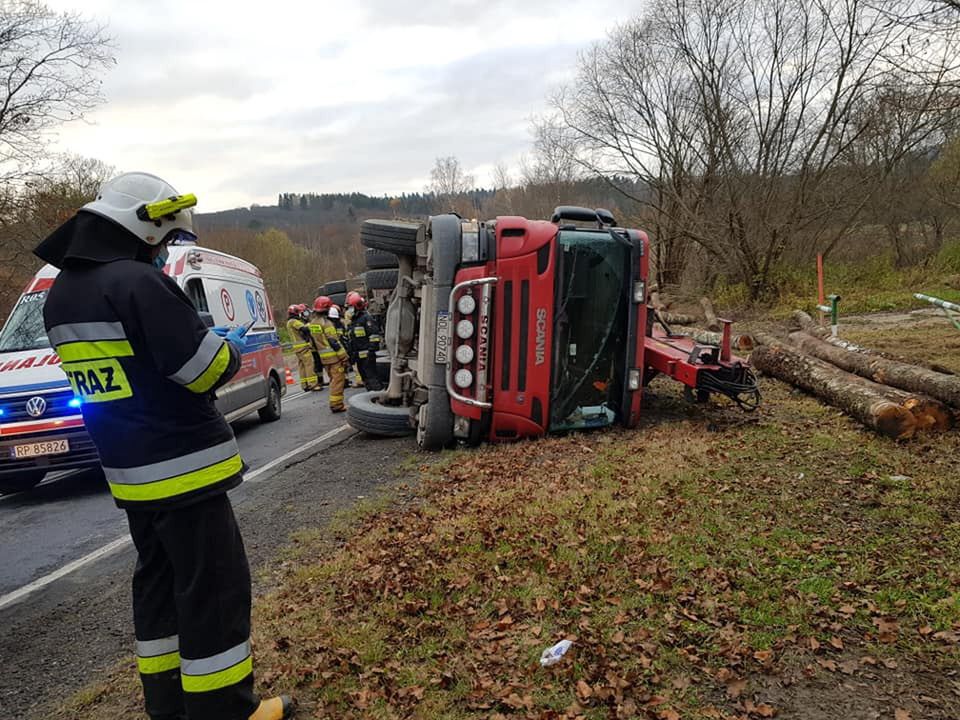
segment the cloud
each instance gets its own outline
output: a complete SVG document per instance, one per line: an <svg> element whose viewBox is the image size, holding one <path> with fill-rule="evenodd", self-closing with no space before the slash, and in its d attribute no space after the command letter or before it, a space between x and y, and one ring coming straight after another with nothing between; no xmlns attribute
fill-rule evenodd
<svg viewBox="0 0 960 720"><path fill-rule="evenodd" d="M543 109L549 88L574 70L577 52L629 15L629 8L604 0L591 3L530 0L522 5L505 0L437 2L360 0L352 5L303 1L276 3L252 14L222 0L157 0L148 7L119 0L88 0L87 14L107 20L117 43L117 67L104 81L107 103L89 117L92 123L65 125L59 141L63 149L101 159L123 170L146 169L167 178L180 189L199 193L202 211L273 201L283 191L396 193L422 190L436 156L455 155L485 183L490 167L498 161L514 162L529 146L530 117Z"/></svg>

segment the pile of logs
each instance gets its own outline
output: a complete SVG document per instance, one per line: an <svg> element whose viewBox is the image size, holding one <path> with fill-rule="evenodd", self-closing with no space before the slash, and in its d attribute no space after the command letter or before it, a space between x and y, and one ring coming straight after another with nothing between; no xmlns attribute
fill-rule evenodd
<svg viewBox="0 0 960 720"><path fill-rule="evenodd" d="M682 313L677 313L670 310L671 303L662 299L656 286L652 286L649 296L650 300L650 305L670 328L674 334L690 337L700 343L720 346L722 341L722 324L716 314L711 301L706 297L702 297L699 302L703 312L703 317ZM738 334L731 337L731 345L734 350L745 351L749 352L754 349L756 343L751 335L745 334Z"/></svg>
<svg viewBox="0 0 960 720"><path fill-rule="evenodd" d="M955 412L960 409L960 377L926 367L893 359L822 333L807 314L797 313L801 331L791 333L787 341L762 334L755 336L760 345L750 358L757 369L815 395L884 435L899 440L909 439L919 433L948 430L953 424Z"/></svg>

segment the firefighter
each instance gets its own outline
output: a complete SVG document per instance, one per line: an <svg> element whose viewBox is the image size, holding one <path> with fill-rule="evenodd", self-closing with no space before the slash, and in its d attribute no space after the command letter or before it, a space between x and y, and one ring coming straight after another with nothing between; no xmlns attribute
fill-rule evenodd
<svg viewBox="0 0 960 720"><path fill-rule="evenodd" d="M288 317L287 326L294 352L297 358L299 375L303 391L311 391L316 389L318 379L313 357L313 342L309 327L302 319L306 305L291 305L288 309Z"/></svg>
<svg viewBox="0 0 960 720"><path fill-rule="evenodd" d="M376 353L380 348L381 339L379 328L376 322L366 311L366 301L356 290L347 294L346 303L353 312L351 324L347 327L347 332L350 339L350 348L361 378L367 390L375 391L384 389L377 374L376 359Z"/></svg>
<svg viewBox="0 0 960 720"><path fill-rule="evenodd" d="M194 238L190 208L197 203L194 195L181 196L162 179L145 173L127 173L106 182L95 197L35 249L37 256L61 269L47 297L43 311L46 330L76 396L80 398L84 423L94 442L116 504L125 510L138 559L132 580L137 661L148 715L154 720L276 720L292 716L292 702L286 695L261 701L254 691L249 637L251 594L249 566L227 491L241 484L244 467L232 430L214 404L214 392L239 370L246 328L206 328L187 296L163 271L169 241Z"/></svg>
<svg viewBox="0 0 960 720"><path fill-rule="evenodd" d="M353 357L350 347L349 337L346 332L346 328L341 315L341 309L337 304L332 304L328 312L327 317L333 324L337 331L337 336L342 347L346 350L348 357L345 368L345 387L348 388L355 386L352 377L354 368Z"/></svg>
<svg viewBox="0 0 960 720"><path fill-rule="evenodd" d="M311 333L311 353L314 371L317 379L316 385L314 391L322 391L325 386L324 372L322 363ZM300 319L307 325L308 329L311 319L311 312L309 308L306 304L301 304L297 306L301 309Z"/></svg>
<svg viewBox="0 0 960 720"><path fill-rule="evenodd" d="M346 370L348 355L340 341L336 327L327 315L334 304L328 296L320 296L315 299L310 329L322 363L330 378L329 401L331 412L336 413L345 411L344 396Z"/></svg>

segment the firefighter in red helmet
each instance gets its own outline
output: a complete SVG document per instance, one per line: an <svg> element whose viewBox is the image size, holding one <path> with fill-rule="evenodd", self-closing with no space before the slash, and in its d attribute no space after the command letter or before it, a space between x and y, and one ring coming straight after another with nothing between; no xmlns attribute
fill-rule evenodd
<svg viewBox="0 0 960 720"><path fill-rule="evenodd" d="M321 361L330 378L330 391L329 400L331 412L337 413L345 411L344 396L346 368L348 360L348 354L341 343L336 326L329 318L328 314L333 304L328 296L320 296L315 299L310 326L310 330Z"/></svg>
<svg viewBox="0 0 960 720"><path fill-rule="evenodd" d="M346 305L354 310L351 323L346 330L354 363L367 390L375 391L383 389L377 374L376 359L376 352L380 349L381 339L379 327L373 317L366 312L366 301L359 292L353 291L346 296Z"/></svg>
<svg viewBox="0 0 960 720"><path fill-rule="evenodd" d="M309 326L301 317L306 309L304 304L288 306L288 316L287 327L294 352L297 360L301 386L304 391L312 391L317 387L318 383L317 371L314 365L313 356L314 345Z"/></svg>

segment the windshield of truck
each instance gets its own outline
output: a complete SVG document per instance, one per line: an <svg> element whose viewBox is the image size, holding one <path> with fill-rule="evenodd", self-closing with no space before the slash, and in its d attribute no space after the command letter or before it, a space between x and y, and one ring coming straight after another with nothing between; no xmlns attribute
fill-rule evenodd
<svg viewBox="0 0 960 720"><path fill-rule="evenodd" d="M24 294L11 314L0 335L0 352L11 352L41 349L50 347L44 325L42 312L47 291Z"/></svg>
<svg viewBox="0 0 960 720"><path fill-rule="evenodd" d="M571 230L558 233L554 342L553 385L551 395L551 431L603 426L613 424L620 414L626 371L629 307L625 284L630 282L631 244L608 233Z"/></svg>

